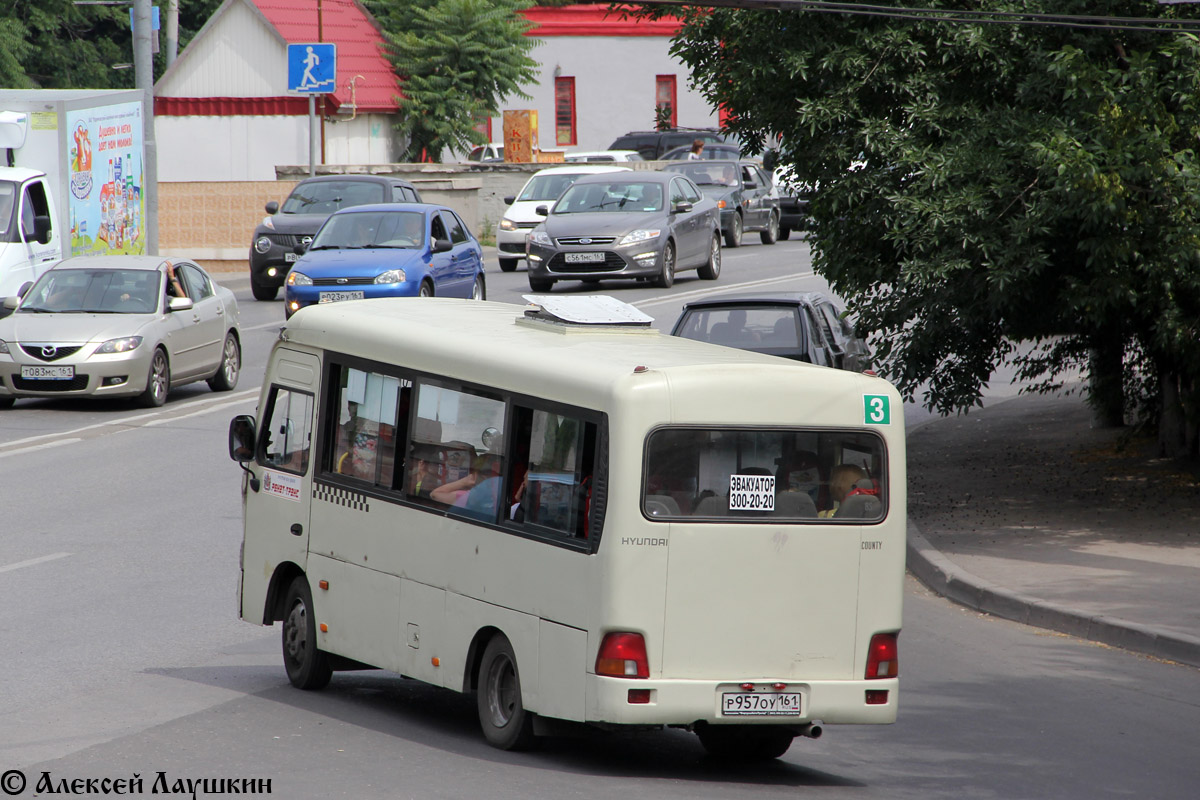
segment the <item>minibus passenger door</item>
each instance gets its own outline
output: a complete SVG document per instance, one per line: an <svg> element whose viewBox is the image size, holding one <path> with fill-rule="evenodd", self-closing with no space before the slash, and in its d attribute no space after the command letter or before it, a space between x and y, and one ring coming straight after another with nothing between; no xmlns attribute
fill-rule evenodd
<svg viewBox="0 0 1200 800"><path fill-rule="evenodd" d="M313 452L313 417L320 362L310 355L280 348L275 354L267 373L271 386L263 406L253 469L259 479L259 491L249 491L246 497L245 518L246 531L243 553L242 611L245 619L257 619L266 600L270 582L280 564L289 562L306 569Z"/></svg>

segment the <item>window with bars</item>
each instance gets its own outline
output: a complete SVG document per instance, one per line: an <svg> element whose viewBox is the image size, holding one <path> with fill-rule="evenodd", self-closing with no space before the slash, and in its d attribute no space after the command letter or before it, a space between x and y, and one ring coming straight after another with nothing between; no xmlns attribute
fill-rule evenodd
<svg viewBox="0 0 1200 800"><path fill-rule="evenodd" d="M577 145L575 99L575 77L556 77L555 82L555 115L556 145L563 146Z"/></svg>

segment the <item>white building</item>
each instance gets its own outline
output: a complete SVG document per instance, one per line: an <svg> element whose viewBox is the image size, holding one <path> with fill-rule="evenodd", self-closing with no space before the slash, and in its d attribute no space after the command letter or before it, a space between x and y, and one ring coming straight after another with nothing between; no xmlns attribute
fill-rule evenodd
<svg viewBox="0 0 1200 800"><path fill-rule="evenodd" d="M382 48L383 39L373 19L357 0L321 0L318 26L318 0L225 0L155 85L155 108L160 182L274 180L276 164L308 165L313 142L317 163L358 164L394 162L401 151L393 128L400 89ZM308 97L288 91L287 45L320 41L337 44L337 77L334 91L325 96L325 121L310 133Z"/></svg>
<svg viewBox="0 0 1200 800"><path fill-rule="evenodd" d="M522 12L534 25L527 35L540 40L530 57L539 62L539 83L523 88L533 99L507 98L502 109L530 109L538 111L539 147L543 150L604 150L619 136L631 131L655 129L655 104L664 103L672 106L674 125L690 127L717 127L718 114L699 93L689 87L689 70L669 52L670 40L681 24L672 18L656 21L623 18L606 4L557 7L532 7ZM502 136L502 117L492 118L489 132L496 137Z"/></svg>

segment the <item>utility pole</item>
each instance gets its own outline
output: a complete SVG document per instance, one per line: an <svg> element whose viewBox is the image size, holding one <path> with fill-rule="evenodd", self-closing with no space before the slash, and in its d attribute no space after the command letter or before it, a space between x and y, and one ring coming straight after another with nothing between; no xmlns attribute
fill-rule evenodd
<svg viewBox="0 0 1200 800"><path fill-rule="evenodd" d="M179 0L167 0L166 39L165 64L169 68L177 56L178 42Z"/></svg>
<svg viewBox="0 0 1200 800"><path fill-rule="evenodd" d="M157 162L157 153L154 118L154 89L152 39L152 0L134 0L134 49L135 87L143 92L143 135L144 147L143 196L145 204L146 254L158 255Z"/></svg>

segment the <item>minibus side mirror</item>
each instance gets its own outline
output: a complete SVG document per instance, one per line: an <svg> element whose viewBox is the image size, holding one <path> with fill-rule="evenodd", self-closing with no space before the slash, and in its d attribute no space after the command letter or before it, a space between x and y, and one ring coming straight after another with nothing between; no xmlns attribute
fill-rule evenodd
<svg viewBox="0 0 1200 800"><path fill-rule="evenodd" d="M250 488L257 493L260 489L260 481L249 468L247 464L255 459L256 427L255 418L250 415L238 415L231 420L229 431L229 451L231 459L237 462L246 474Z"/></svg>
<svg viewBox="0 0 1200 800"><path fill-rule="evenodd" d="M511 206L515 201L515 196L507 196L503 198L503 204Z"/></svg>
<svg viewBox="0 0 1200 800"><path fill-rule="evenodd" d="M267 202L265 206L265 210L269 215L273 215L277 213L279 208L278 201L272 200Z"/></svg>
<svg viewBox="0 0 1200 800"><path fill-rule="evenodd" d="M256 425L255 418L250 415L237 415L230 421L228 441L229 445L229 453L232 460L242 463L253 461L255 456Z"/></svg>

